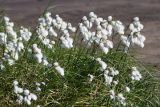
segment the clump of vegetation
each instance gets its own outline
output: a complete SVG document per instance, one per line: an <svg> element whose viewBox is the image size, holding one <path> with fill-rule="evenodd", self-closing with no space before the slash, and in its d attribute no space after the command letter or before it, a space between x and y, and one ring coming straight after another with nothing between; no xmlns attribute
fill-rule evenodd
<svg viewBox="0 0 160 107"><path fill-rule="evenodd" d="M35 106L39 107L68 106L102 106L113 107L117 106L138 107L159 107L159 97L157 93L158 84L155 79L148 70L144 69L140 64L138 64L130 54L130 51L133 46L137 45L143 48L144 46L145 37L141 33L143 26L138 17L135 17L131 23L127 27L120 21L109 16L106 20L97 16L94 12L90 12L88 17L84 16L77 27L73 27L71 23L66 22L57 14L54 19L49 12L46 12L43 17L39 18L37 26L33 31L23 27L17 28L14 27L14 23L7 17L2 18L0 25L0 81L0 104L4 106Z"/></svg>

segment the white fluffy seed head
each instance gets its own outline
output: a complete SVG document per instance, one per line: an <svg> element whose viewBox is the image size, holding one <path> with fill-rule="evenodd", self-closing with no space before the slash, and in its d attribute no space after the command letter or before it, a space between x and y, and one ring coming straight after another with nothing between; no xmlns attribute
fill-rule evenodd
<svg viewBox="0 0 160 107"><path fill-rule="evenodd" d="M92 82L94 78L94 76L90 74L88 74L89 78L89 82Z"/></svg>
<svg viewBox="0 0 160 107"><path fill-rule="evenodd" d="M126 88L126 92L130 92L130 88L126 86L125 90Z"/></svg>
<svg viewBox="0 0 160 107"><path fill-rule="evenodd" d="M31 101L27 99L26 99L25 103L26 101L27 105L31 105Z"/></svg>
<svg viewBox="0 0 160 107"><path fill-rule="evenodd" d="M22 100L21 101L23 100L23 96L18 94L17 93L18 100Z"/></svg>
<svg viewBox="0 0 160 107"><path fill-rule="evenodd" d="M96 61L101 61L101 58L96 58Z"/></svg>
<svg viewBox="0 0 160 107"><path fill-rule="evenodd" d="M40 86L41 84L37 82L36 83L35 82L36 86Z"/></svg>
<svg viewBox="0 0 160 107"><path fill-rule="evenodd" d="M56 67L55 68L60 75L63 76L64 76L64 69L62 67L58 66Z"/></svg>
<svg viewBox="0 0 160 107"><path fill-rule="evenodd" d="M29 95L30 91L27 89L24 90L24 95L27 95L25 96Z"/></svg>
<svg viewBox="0 0 160 107"><path fill-rule="evenodd" d="M59 66L59 64L60 63L56 62L54 64L55 67Z"/></svg>
<svg viewBox="0 0 160 107"><path fill-rule="evenodd" d="M42 88L38 87L37 86L36 91L41 91L41 89Z"/></svg>
<svg viewBox="0 0 160 107"><path fill-rule="evenodd" d="M135 21L139 21L139 17L134 17L133 20Z"/></svg>
<svg viewBox="0 0 160 107"><path fill-rule="evenodd" d="M40 54L34 54L34 58L36 59L38 63L41 63L42 61L43 56L42 53L38 53Z"/></svg>
<svg viewBox="0 0 160 107"><path fill-rule="evenodd" d="M35 101L37 100L37 96L35 94L31 93L30 94L31 98Z"/></svg>
<svg viewBox="0 0 160 107"><path fill-rule="evenodd" d="M10 65L12 65L16 62L12 59L8 59L8 64Z"/></svg>
<svg viewBox="0 0 160 107"><path fill-rule="evenodd" d="M47 66L49 64L47 60L45 59L42 60L43 65Z"/></svg>
<svg viewBox="0 0 160 107"><path fill-rule="evenodd" d="M85 16L81 19L84 21L88 20L87 19L87 17Z"/></svg>
<svg viewBox="0 0 160 107"><path fill-rule="evenodd" d="M14 86L17 86L18 85L18 81L16 80L14 80L13 83Z"/></svg>
<svg viewBox="0 0 160 107"><path fill-rule="evenodd" d="M108 16L108 21L112 21L112 16Z"/></svg>
<svg viewBox="0 0 160 107"><path fill-rule="evenodd" d="M116 86L119 82L118 79L117 81L113 81L113 82Z"/></svg>
<svg viewBox="0 0 160 107"><path fill-rule="evenodd" d="M9 20L9 17L5 16L4 18L5 22L9 22L10 18Z"/></svg>
<svg viewBox="0 0 160 107"><path fill-rule="evenodd" d="M34 49L37 48L37 44L33 44L32 46Z"/></svg>
<svg viewBox="0 0 160 107"><path fill-rule="evenodd" d="M126 104L125 99L126 99L123 95L122 93L119 93L117 96L118 101L124 106L126 106Z"/></svg>
<svg viewBox="0 0 160 107"><path fill-rule="evenodd" d="M27 95L29 96L26 96L28 100L32 100L31 95Z"/></svg>
<svg viewBox="0 0 160 107"><path fill-rule="evenodd" d="M109 76L105 74L104 75L106 85L111 85L112 81L113 81L113 77Z"/></svg>
<svg viewBox="0 0 160 107"><path fill-rule="evenodd" d="M132 70L131 79L137 81L141 81L139 80L143 77L142 76L139 71L138 71L136 67L132 67Z"/></svg>
<svg viewBox="0 0 160 107"><path fill-rule="evenodd" d="M22 104L22 100L17 99L16 101L19 105Z"/></svg>
<svg viewBox="0 0 160 107"><path fill-rule="evenodd" d="M42 85L46 85L46 83L45 82L41 82Z"/></svg>
<svg viewBox="0 0 160 107"><path fill-rule="evenodd" d="M95 13L94 12L90 12L89 15L89 17L94 17L95 15Z"/></svg>
<svg viewBox="0 0 160 107"><path fill-rule="evenodd" d="M19 86L14 86L14 92L17 94L23 93L23 88L17 87Z"/></svg>
<svg viewBox="0 0 160 107"><path fill-rule="evenodd" d="M115 99L116 95L115 97L115 91L114 90L110 90L109 93L110 93L110 97L111 99Z"/></svg>

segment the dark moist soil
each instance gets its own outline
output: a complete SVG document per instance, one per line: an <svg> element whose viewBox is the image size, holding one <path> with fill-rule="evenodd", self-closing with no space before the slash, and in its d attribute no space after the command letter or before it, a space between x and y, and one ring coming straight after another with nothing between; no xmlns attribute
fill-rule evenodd
<svg viewBox="0 0 160 107"><path fill-rule="evenodd" d="M144 25L144 28L143 33L146 37L145 47L142 49L140 48L136 49L136 56L139 61L142 62L147 65L152 65L156 67L160 67L160 0L51 0L50 7L51 5L50 10L52 11L53 15L58 14L62 17L67 21L73 22L75 26L85 14L86 16L91 11L93 11L100 16L107 18L107 16L111 15L117 19L121 20L123 22L128 23L132 18L136 16L140 17L141 20ZM36 21L41 14L42 14L44 10L47 6L49 0L0 0L0 8L5 10L6 14L15 22L26 27L30 26L34 27L36 25Z"/></svg>

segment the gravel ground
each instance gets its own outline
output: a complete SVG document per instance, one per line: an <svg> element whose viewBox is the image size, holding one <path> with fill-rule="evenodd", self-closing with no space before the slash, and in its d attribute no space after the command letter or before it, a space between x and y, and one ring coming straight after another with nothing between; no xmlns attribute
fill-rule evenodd
<svg viewBox="0 0 160 107"><path fill-rule="evenodd" d="M88 12L93 11L100 16L105 17L111 15L120 20L126 23L128 23L132 18L136 16L140 17L141 20L145 27L143 33L146 37L147 39L145 43L146 44L144 48L142 49L138 48L136 52L136 56L138 59L146 64L152 64L152 65L160 67L160 0L51 0L51 3L48 4L51 6L50 9L55 16L55 14L59 14L67 21L69 21L75 24L79 21L81 17L88 14ZM20 25L26 26L30 26L34 27L36 23L37 18L42 14L43 10L47 7L48 3L49 0L0 0L0 8L1 8L5 10L7 15L14 21Z"/></svg>

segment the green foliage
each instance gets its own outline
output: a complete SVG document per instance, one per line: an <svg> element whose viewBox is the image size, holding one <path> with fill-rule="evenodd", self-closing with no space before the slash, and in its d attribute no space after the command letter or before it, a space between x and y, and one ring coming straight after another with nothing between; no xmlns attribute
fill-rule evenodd
<svg viewBox="0 0 160 107"><path fill-rule="evenodd" d="M112 49L107 55L102 53L98 49L95 51L96 47L89 48L85 48L85 46L81 46L70 49L64 49L58 46L55 47L54 50L47 49L44 45L42 45L36 37L36 35L33 35L27 47L23 52L23 54L17 62L12 66L7 65L5 70L0 72L0 106L7 107L17 107L16 97L13 91L13 81L16 80L20 82L20 85L30 90L38 95L38 100L33 103L32 106L40 105L43 107L51 107L55 106L59 107L82 106L93 106L97 107L101 106L112 107L118 107L117 102L110 99L109 90L114 89L118 93L125 92L125 86L129 86L132 90L128 93L124 93L127 101L127 107L156 107L160 106L159 102L159 91L158 93L159 85L158 80L150 74L150 72L142 66L137 63L131 55L123 52ZM32 53L27 52L28 49L33 43L37 43L39 47L43 50L43 52L48 58L49 62L53 63L57 60L65 70L65 76L63 77L58 74L54 67L49 68L40 64L38 64L32 56ZM107 64L109 66L116 68L121 73L115 78L120 81L117 86L113 85L114 86L106 85L104 79L103 72L99 71L99 63L94 59L99 57L102 58ZM131 67L136 66L140 69L143 76L141 82L131 82ZM36 89L35 82L45 82L47 85L42 87L42 91L40 93L35 90ZM91 74L95 76L92 82L89 82L88 74ZM0 27L0 31L3 31L3 25L1 22ZM20 106L28 106L24 104Z"/></svg>

